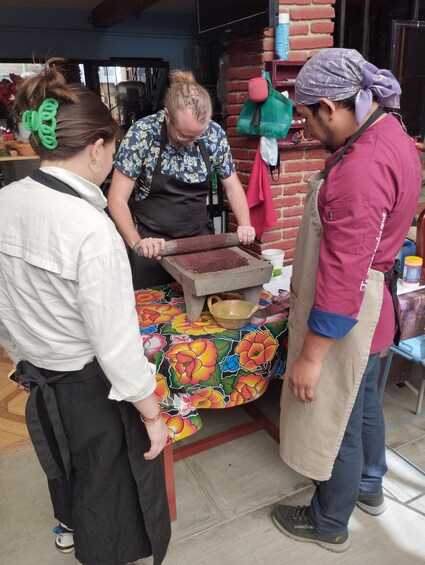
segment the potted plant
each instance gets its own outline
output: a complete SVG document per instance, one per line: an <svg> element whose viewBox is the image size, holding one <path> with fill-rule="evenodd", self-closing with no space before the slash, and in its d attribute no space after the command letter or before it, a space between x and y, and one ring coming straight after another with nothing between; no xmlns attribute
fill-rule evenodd
<svg viewBox="0 0 425 565"><path fill-rule="evenodd" d="M10 73L9 75L4 77L0 82L0 126L4 127L7 129L13 129L14 121L11 112L18 84L23 80L22 77L14 73Z"/></svg>

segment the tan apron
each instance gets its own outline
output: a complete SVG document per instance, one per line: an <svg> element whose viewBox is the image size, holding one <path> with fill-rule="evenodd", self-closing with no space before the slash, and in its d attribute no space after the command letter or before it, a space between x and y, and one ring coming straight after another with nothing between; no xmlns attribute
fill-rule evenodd
<svg viewBox="0 0 425 565"><path fill-rule="evenodd" d="M368 275L368 280L357 323L343 339L335 340L324 358L321 376L316 390L317 400L310 403L302 403L296 400L288 386L288 378L284 381L281 400L280 433L280 454L284 462L298 472L315 480L324 481L329 480L357 394L368 360L372 338L379 319L383 299L384 273L370 269ZM319 191L324 181L323 171L310 178L304 212L297 238L291 283L291 298L288 327L289 345L286 374L290 374L294 362L300 354L308 329L307 322L314 300L317 268L322 231L322 227L317 204Z"/></svg>

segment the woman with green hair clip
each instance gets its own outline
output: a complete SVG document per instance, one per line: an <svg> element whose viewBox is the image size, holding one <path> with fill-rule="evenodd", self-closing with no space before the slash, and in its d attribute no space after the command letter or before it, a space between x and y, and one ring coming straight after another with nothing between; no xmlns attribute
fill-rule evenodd
<svg viewBox="0 0 425 565"><path fill-rule="evenodd" d="M60 523L55 529L57 549L64 553L74 550L81 565L126 565L152 554L156 565L163 561L170 538L170 522L160 454L167 441L167 432L154 391L156 370L145 357L136 314L130 268L124 243L105 211L106 201L99 187L111 170L118 127L100 98L81 84L68 84L60 70L61 59L50 59L40 74L24 81L17 92L15 109L31 134L30 142L41 160L41 167L30 176L4 187L0 192L0 343L16 365L14 380L25 383L30 390L26 410L27 425L38 459L47 476L55 517Z"/></svg>

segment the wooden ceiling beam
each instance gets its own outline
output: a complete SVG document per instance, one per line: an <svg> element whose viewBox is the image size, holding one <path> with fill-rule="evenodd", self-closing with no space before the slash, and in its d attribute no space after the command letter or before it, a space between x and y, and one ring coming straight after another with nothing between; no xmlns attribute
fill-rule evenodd
<svg viewBox="0 0 425 565"><path fill-rule="evenodd" d="M161 0L104 0L92 9L90 20L95 28L108 28L127 19L132 16L145 10L158 3Z"/></svg>

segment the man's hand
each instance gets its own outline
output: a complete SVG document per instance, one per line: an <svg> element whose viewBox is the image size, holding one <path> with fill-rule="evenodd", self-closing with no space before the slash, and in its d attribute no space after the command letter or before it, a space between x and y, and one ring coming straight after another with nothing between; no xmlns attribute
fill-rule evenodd
<svg viewBox="0 0 425 565"><path fill-rule="evenodd" d="M289 376L288 385L292 393L297 400L304 403L309 403L316 400L316 388L319 381L322 367L322 362L314 362L307 359L301 354L296 360Z"/></svg>
<svg viewBox="0 0 425 565"><path fill-rule="evenodd" d="M143 238L140 240L135 248L136 253L141 256L149 258L156 258L159 260L161 257L161 251L163 251L165 247L165 240L162 238L155 238L150 237L146 238Z"/></svg>
<svg viewBox="0 0 425 565"><path fill-rule="evenodd" d="M240 243L247 245L251 244L254 240L255 238L255 230L252 226L248 225L240 225L237 229L237 234L239 238Z"/></svg>
<svg viewBox="0 0 425 565"><path fill-rule="evenodd" d="M304 403L308 403L316 400L316 388L319 381L322 369L323 360L334 339L314 334L310 331L308 331L300 354L294 363L290 374L288 378L288 385L294 396L297 400Z"/></svg>

